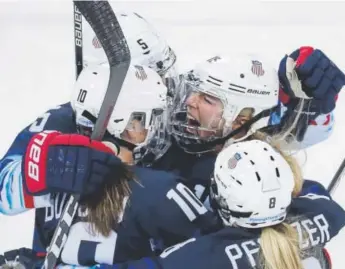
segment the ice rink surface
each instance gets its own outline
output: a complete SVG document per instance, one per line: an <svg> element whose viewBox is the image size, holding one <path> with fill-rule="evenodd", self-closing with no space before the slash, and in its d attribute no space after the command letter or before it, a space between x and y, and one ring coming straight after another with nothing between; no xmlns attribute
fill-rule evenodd
<svg viewBox="0 0 345 269"><path fill-rule="evenodd" d="M345 2L331 1L251 1L244 0L232 1L205 1L201 0L191 1L112 1L113 8L119 10L131 8L147 18L162 32L178 55L178 64L184 70L197 61L212 57L216 52L245 52L262 54L278 66L281 57L302 45L310 45L322 49L339 66L345 71L345 52L344 48L345 36ZM75 78L72 5L71 1L28 1L0 1L0 104L1 126L0 154L4 154L19 131L47 109L67 101ZM319 181L327 186L345 155L345 93L341 93L335 113L336 126L329 140L300 153L306 178ZM0 216L0 252L14 248L31 245L33 222L33 211L13 217ZM327 246L330 251L335 269L341 269L345 261L343 248L345 244L345 229ZM344 181L334 194L334 198L345 207Z"/></svg>

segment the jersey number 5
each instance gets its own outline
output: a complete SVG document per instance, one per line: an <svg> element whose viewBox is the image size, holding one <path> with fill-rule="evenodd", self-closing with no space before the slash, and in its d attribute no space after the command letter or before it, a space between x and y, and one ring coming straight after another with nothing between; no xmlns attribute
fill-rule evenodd
<svg viewBox="0 0 345 269"><path fill-rule="evenodd" d="M141 47L144 51L145 50L148 49L148 45L141 39L138 39L137 42Z"/></svg>
<svg viewBox="0 0 345 269"><path fill-rule="evenodd" d="M174 200L188 218L191 221L195 220L199 214L200 215L204 214L208 211L207 210L204 206L196 197L191 191L191 190L181 183L178 183L175 189L172 189L168 191L167 195L166 195L168 199L170 199Z"/></svg>

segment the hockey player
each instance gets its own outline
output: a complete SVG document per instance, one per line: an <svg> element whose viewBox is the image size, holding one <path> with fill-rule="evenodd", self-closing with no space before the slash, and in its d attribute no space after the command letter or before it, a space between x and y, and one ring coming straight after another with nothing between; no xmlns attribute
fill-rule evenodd
<svg viewBox="0 0 345 269"><path fill-rule="evenodd" d="M22 155L26 150L28 143L28 137L34 135L30 132L39 132L44 129L51 130L57 130L66 133L76 133L76 126L73 120L75 115L69 104L65 104L62 111L57 110L64 113L54 113L54 110L50 111L20 134L15 142L4 158L1 166L4 185L9 184L21 184L22 177L21 172ZM208 190L209 180L206 176L212 173L215 155L208 156L204 154L202 159L199 156L185 153L180 151L176 146L164 156L170 156L170 160L166 163L162 162L154 167L166 170L175 171L179 174L191 180L192 184L191 188L198 187L193 179L204 181L200 184L202 190ZM2 200L2 212L9 214L14 214L22 211L24 207L38 207L47 204L41 197L35 197L34 200L28 198L29 204L23 204L22 196L19 195L9 200L7 198ZM57 204L58 213L54 217L58 218L62 208L63 204ZM35 238L39 241L43 241L39 234L35 234ZM258 98L253 93L253 99ZM6 196L6 190L1 193ZM175 159L176 164L171 165ZM205 160L208 165L203 165ZM210 156L211 162L207 162ZM45 245L50 242L46 242ZM165 161L166 159L161 158Z"/></svg>
<svg viewBox="0 0 345 269"><path fill-rule="evenodd" d="M36 209L34 251L44 253L50 242L68 194L77 193L82 196L82 203L88 211L81 210L70 230L69 236L62 254L62 260L67 263L85 265L100 263L111 264L115 261L121 261L151 255L155 250L152 240L167 246L183 241L198 233L214 228L214 215L206 209L188 188L181 183L179 177L171 173L133 166L132 151L133 147L144 145L150 148L149 143L155 141L153 150L164 151L165 143L161 136L161 130L165 131L164 118L167 102L167 89L159 75L150 68L135 65L130 67L107 128L107 132L104 138L106 145L80 134L63 134L57 131L43 131L20 139L29 140L26 151L17 152L22 161L18 168L23 169L23 178L4 178L12 185L12 189L7 191L5 198L11 197L12 201L23 200L25 204L21 209L34 205ZM109 81L109 67L99 65L86 67L77 79L71 103L75 112L76 124L84 123L80 133L85 134L92 131L93 117L97 117ZM112 157L109 143L119 158ZM107 249L107 253L102 255L103 249Z"/></svg>
<svg viewBox="0 0 345 269"><path fill-rule="evenodd" d="M116 269L171 269L175 268L184 269L194 268L203 269L231 268L302 269L322 269L329 268L322 252L322 246L331 240L345 226L345 211L336 203L332 200L325 189L321 195L310 193L297 196L301 191L303 183L301 171L295 160L290 156L285 155L276 148L259 140L252 140L232 144L219 153L216 161L214 174L212 180L211 192L214 206L223 226L219 231L199 237L194 237L167 249L159 256L109 265L98 265L87 268ZM10 253L29 268L38 267L41 262L33 251L26 249L21 249L6 254L8 260L12 259ZM59 265L59 269L79 268L71 265ZM108 252L104 249L103 255Z"/></svg>
<svg viewBox="0 0 345 269"><path fill-rule="evenodd" d="M101 266L93 268L122 269L128 268L139 269L171 269L176 268L183 269L196 268L201 269L246 268L287 269L327 269L321 247L337 234L345 226L345 211L324 192L323 195L307 194L291 199L301 191L302 179L297 163L289 157L283 155L266 143L258 140L234 143L223 150L217 157L211 190L212 195L224 228L215 233L191 239L167 249L158 257L152 257L110 266Z"/></svg>
<svg viewBox="0 0 345 269"><path fill-rule="evenodd" d="M330 113L334 110L337 95L345 83L345 75L320 51L307 47L299 50L281 60L278 83L268 65L261 59L253 58L236 60L236 58L228 60L218 56L196 66L186 77L185 87L175 95L170 122L170 130L173 145L167 153L155 164L159 167L168 167L172 170L178 168L182 175L190 181L190 187L201 193L208 190L209 179L207 175L211 174L217 153L223 146L226 138L232 136L229 142L247 139L257 130L266 130L267 126L274 125L272 135L280 135L282 139L290 138L291 132L296 139L288 142L303 142L306 138L310 142L310 135L321 134L320 139L325 135L329 135L332 128L333 118ZM284 99L284 106L278 105L278 90L280 99L283 95L292 97ZM206 193L199 196L202 200L207 197ZM169 156L181 156L175 160ZM276 103L271 99L276 96Z"/></svg>
<svg viewBox="0 0 345 269"><path fill-rule="evenodd" d="M239 60L235 58L225 59L221 56L217 56L196 66L186 77L186 86L175 98L172 111L171 132L179 146L189 153L197 154L218 149L212 146L219 140L227 136L234 139L242 139L254 132L252 128L238 133L234 131L246 121L254 117L262 110L259 105L258 110L253 106L254 111L241 113L245 106L245 102L237 104L231 100L240 96L244 99L255 96L257 101L270 95L269 91L271 86L278 87L271 84L273 76L268 64L252 56L246 61L243 57ZM279 71L279 100L284 103L284 111L278 108L274 109L271 114L259 117L259 121L254 119L257 125L266 126L278 121L277 116L286 121L296 111L303 115L309 115L308 120L315 124L315 119L319 116L326 115L334 110L337 95L345 84L345 75L324 53L319 50L308 47L303 47L281 60ZM306 119L298 117L296 121L298 126L294 133L298 142L302 142L306 130L306 126L300 126ZM269 124L259 124L260 120L270 117ZM303 100L304 106L300 107L295 104Z"/></svg>
<svg viewBox="0 0 345 269"><path fill-rule="evenodd" d="M130 48L133 64L142 64L145 66L149 66L164 78L165 74L170 70L174 70L174 65L176 60L176 56L174 52L156 30L144 19L136 13L130 12L122 12L117 14ZM20 184L22 177L21 169L22 155L26 150L30 138L36 133L42 132L44 130L55 130L64 133L78 133L77 127L75 123L75 114L70 102L60 105L49 110L35 120L23 130L18 135L7 152L0 161L0 182L2 182L0 189L5 198L3 186L5 182L10 185L15 184ZM3 199L0 203L0 212L4 214L16 214L21 212L24 207L39 207L47 202L36 196L33 201L29 201L26 205L23 200L18 197L13 200ZM85 54L86 59L85 64L88 65L103 64L104 52L94 52L99 49L92 49L85 44L92 41L90 35L93 36L92 31L87 31L84 45L88 48ZM148 48L143 50L140 40L144 40ZM81 93L81 99L84 93ZM168 75L172 75L173 72Z"/></svg>
<svg viewBox="0 0 345 269"><path fill-rule="evenodd" d="M297 196L301 191L303 181L300 169L291 156L284 155L275 148L266 143L259 140L251 140L230 145L218 154L211 188L211 192L215 207L223 224L224 228L215 233L190 239L167 249L158 257L152 257L110 266L101 266L93 268L122 269L128 268L139 269L171 269L176 268L183 269L195 268L202 269L232 268L303 269L318 269L329 268L321 248L345 226L345 211L323 190L322 196L311 193L306 193L302 196Z"/></svg>

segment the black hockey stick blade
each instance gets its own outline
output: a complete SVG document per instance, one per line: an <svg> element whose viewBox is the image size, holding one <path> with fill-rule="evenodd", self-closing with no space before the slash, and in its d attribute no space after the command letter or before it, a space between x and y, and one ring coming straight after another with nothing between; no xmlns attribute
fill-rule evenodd
<svg viewBox="0 0 345 269"><path fill-rule="evenodd" d="M75 56L76 74L76 78L78 78L78 77L81 72L83 68L83 37L82 30L83 32L82 23L82 15L81 13L75 4L74 2L73 4L74 24L74 30Z"/></svg>
<svg viewBox="0 0 345 269"><path fill-rule="evenodd" d="M109 62L110 68L110 75L108 89L105 95L91 138L97 140L101 140L104 136L109 119L114 108L115 104L128 70L131 58L130 55L130 51L119 23L108 1L74 1L75 4L86 19L94 31L104 50ZM89 12L90 9L94 12Z"/></svg>
<svg viewBox="0 0 345 269"><path fill-rule="evenodd" d="M120 92L130 64L130 52L124 36L118 21L110 5L107 1L74 1L74 3L82 14L90 24L103 47L108 59L110 67L110 76L108 86L91 138L97 140L101 140L105 134L106 128ZM68 233L79 205L78 201L80 197L77 195L72 195L66 204L53 237L44 263L43 268L50 269L54 268L60 255L62 249L67 239Z"/></svg>

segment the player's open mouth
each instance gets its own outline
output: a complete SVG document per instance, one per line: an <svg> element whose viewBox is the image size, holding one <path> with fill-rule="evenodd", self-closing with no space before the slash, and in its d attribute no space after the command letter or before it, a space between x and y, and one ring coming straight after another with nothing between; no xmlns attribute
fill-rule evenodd
<svg viewBox="0 0 345 269"><path fill-rule="evenodd" d="M189 126L198 127L202 126L201 125L200 122L193 117L189 115L187 116L188 124Z"/></svg>
<svg viewBox="0 0 345 269"><path fill-rule="evenodd" d="M195 127L199 127L201 126L200 122L193 117L189 114L187 116L187 125L188 127L186 129L187 132L192 134L197 135L198 131L199 130Z"/></svg>

